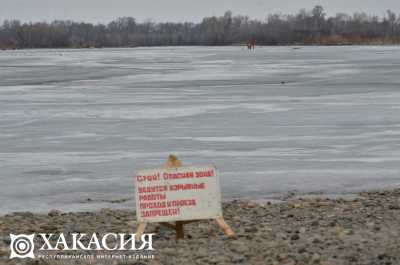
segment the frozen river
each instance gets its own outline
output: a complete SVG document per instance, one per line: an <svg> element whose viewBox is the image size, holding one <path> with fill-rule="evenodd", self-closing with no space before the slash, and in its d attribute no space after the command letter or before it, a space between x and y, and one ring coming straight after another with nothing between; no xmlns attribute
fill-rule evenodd
<svg viewBox="0 0 400 265"><path fill-rule="evenodd" d="M55 208L66 210L83 210L104 207L133 207L133 177L136 169L159 167L170 153L176 154L185 164L214 164L220 169L224 199L249 198L258 199L279 198L291 191L304 192L347 193L396 185L400 183L400 47L261 47L252 52L239 47L177 47L121 49L0 51L0 212L29 210L40 211ZM121 199L126 202L114 203Z"/></svg>

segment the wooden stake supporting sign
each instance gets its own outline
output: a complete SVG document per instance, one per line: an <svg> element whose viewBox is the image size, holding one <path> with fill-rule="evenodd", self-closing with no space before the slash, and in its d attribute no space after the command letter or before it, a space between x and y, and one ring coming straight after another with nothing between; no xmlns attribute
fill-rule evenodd
<svg viewBox="0 0 400 265"><path fill-rule="evenodd" d="M136 208L138 224L136 234L136 239L140 240L142 234L144 233L147 223L159 223L176 231L176 239L184 238L184 225L190 223L208 219L215 219L217 223L228 238L235 238L235 234L225 221L222 215L221 197L218 174L216 167L182 167L182 163L174 155L170 155L162 169L146 170L139 171L135 177L136 201Z"/></svg>

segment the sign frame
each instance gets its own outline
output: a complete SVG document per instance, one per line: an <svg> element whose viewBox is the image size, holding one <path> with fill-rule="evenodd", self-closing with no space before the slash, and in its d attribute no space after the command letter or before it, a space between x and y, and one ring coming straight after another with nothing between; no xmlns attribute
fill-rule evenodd
<svg viewBox="0 0 400 265"><path fill-rule="evenodd" d="M138 222L146 222L150 223L178 221L215 219L222 216L221 192L218 171L216 167L212 166L199 166L195 167L186 167L168 168L148 170L142 170L137 172L135 180L136 189L136 207L137 218ZM194 204L187 207L183 206L166 206L164 202L160 202L156 199L142 202L140 198L150 194L146 193L145 189L149 187L163 189L159 191L149 192L160 197L168 197L169 202ZM169 174L190 173L189 177L184 177L180 179L174 179L166 180L162 178L164 173ZM181 189L174 191L168 190L172 187L176 187L180 185L195 185L199 188L190 188L186 190ZM197 177L196 173L211 173L212 170L212 177ZM154 213L155 215L160 214L159 216L141 216L142 211L148 214ZM152 186L142 185L144 184L153 184ZM142 208L146 203L148 208ZM175 218L173 214L179 215ZM166 207L160 210L159 207ZM141 177L141 182L137 179ZM149 208L154 206L155 209Z"/></svg>
<svg viewBox="0 0 400 265"><path fill-rule="evenodd" d="M232 239L236 238L235 234L228 224L224 220L222 212L222 196L220 190L219 172L214 166L216 178L215 188L218 193L217 203L219 208L217 214L208 216L203 218L197 218L194 220L185 218L172 220L170 220L176 224L172 224L169 222L159 221L150 222L153 223L158 223L172 229L176 231L176 240L184 238L184 230L183 228L184 224L192 223L197 221L215 219L217 223L223 231L227 237ZM139 218L138 196L137 187L135 187L136 208L137 216L137 220L138 224L136 230L136 240L140 240L141 236L144 232L147 224L146 220ZM177 169L182 167L181 161L177 159L176 155L170 155L164 165L164 169ZM135 175L135 183L137 181ZM200 167L193 167L196 168L202 168Z"/></svg>

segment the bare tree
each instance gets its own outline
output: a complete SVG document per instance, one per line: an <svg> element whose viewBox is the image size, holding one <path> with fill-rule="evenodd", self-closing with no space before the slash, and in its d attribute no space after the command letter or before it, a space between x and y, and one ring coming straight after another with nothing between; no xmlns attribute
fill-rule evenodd
<svg viewBox="0 0 400 265"><path fill-rule="evenodd" d="M244 43L251 41L266 45L309 44L319 44L328 45L339 44L400 43L400 17L390 10L381 18L361 12L357 12L351 15L340 13L331 17L327 16L322 6L316 6L310 10L301 9L296 15L271 14L263 21L239 15L233 15L231 11L227 11L223 16L206 17L199 23L155 23L149 20L139 24L133 17L126 17L118 18L106 25L101 24L79 23L71 21L54 21L50 23L22 23L17 20L6 20L0 27L0 48L4 49L25 48L57 48L66 47L79 48L102 47L127 47L161 45L227 45Z"/></svg>

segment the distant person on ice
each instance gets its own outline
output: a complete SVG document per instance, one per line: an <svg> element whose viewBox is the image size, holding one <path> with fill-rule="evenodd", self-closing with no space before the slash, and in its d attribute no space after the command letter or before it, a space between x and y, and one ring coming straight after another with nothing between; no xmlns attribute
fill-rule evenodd
<svg viewBox="0 0 400 265"><path fill-rule="evenodd" d="M248 41L247 46L248 50L254 50L255 48L255 41L254 40L249 42Z"/></svg>
<svg viewBox="0 0 400 265"><path fill-rule="evenodd" d="M248 41L247 46L248 50L251 50L252 46L251 48L251 43L249 42Z"/></svg>
<svg viewBox="0 0 400 265"><path fill-rule="evenodd" d="M251 43L251 47L254 51L256 43L254 39Z"/></svg>

